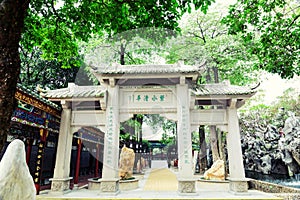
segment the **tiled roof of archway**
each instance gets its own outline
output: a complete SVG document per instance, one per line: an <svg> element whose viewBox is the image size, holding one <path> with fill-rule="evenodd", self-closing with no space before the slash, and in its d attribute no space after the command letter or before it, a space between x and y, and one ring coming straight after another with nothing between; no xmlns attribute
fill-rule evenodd
<svg viewBox="0 0 300 200"><path fill-rule="evenodd" d="M96 98L103 97L106 91L105 87L99 86L81 86L73 85L67 88L66 88L47 91L43 94L43 96L49 99L60 99L81 98ZM245 86L230 85L222 83L218 83L220 84L203 84L193 88L192 93L197 96L222 95L251 95L255 93L255 90Z"/></svg>
<svg viewBox="0 0 300 200"><path fill-rule="evenodd" d="M200 69L202 65L198 66L194 66L186 65L180 63L177 63L173 64L159 64L161 65L153 64L133 65L125 65L113 64L112 66L95 68L94 72L98 74L149 74L158 74L165 73L163 74L178 73L197 73L201 71Z"/></svg>
<svg viewBox="0 0 300 200"><path fill-rule="evenodd" d="M193 93L197 96L220 95L250 95L255 93L255 90L249 87L244 86L230 85L222 83L218 83L220 84L204 84L200 85L195 88L194 87Z"/></svg>
<svg viewBox="0 0 300 200"><path fill-rule="evenodd" d="M79 98L96 98L103 97L106 91L106 89L102 86L80 86L73 84L71 84L68 88L64 88L60 89L46 91L44 94L42 94L45 98L52 99L60 99Z"/></svg>

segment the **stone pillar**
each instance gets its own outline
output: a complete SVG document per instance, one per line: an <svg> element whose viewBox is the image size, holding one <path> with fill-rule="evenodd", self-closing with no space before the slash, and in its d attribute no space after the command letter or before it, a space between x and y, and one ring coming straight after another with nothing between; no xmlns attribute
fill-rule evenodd
<svg viewBox="0 0 300 200"><path fill-rule="evenodd" d="M238 118L237 113L237 109L235 108L227 108L228 124L227 142L228 156L229 161L230 187L230 191L236 193L244 193L248 191L248 187L247 180L245 177L245 173L243 163L241 144L240 132Z"/></svg>
<svg viewBox="0 0 300 200"><path fill-rule="evenodd" d="M107 194L115 194L119 193L119 182L118 171L119 149L119 134L120 130L119 115L119 86L118 85L114 86L108 86L108 97L106 113L106 131L104 139L104 150L103 167L101 183L100 192Z"/></svg>
<svg viewBox="0 0 300 200"><path fill-rule="evenodd" d="M70 183L71 177L69 177L70 171L70 163L72 143L72 133L70 132L71 128L70 126L71 122L71 109L69 108L69 104L65 102L62 102L63 111L62 111L61 115L61 119L59 135L57 147L56 159L54 171L54 177L49 181L52 181L51 186L51 193L56 194L62 194L67 192L70 191Z"/></svg>
<svg viewBox="0 0 300 200"><path fill-rule="evenodd" d="M178 193L183 195L196 194L196 181L194 177L193 163L192 152L192 147L190 123L190 110L189 95L190 97L188 86L187 84L181 84L176 86L177 102L177 114L178 122L177 126L178 148Z"/></svg>

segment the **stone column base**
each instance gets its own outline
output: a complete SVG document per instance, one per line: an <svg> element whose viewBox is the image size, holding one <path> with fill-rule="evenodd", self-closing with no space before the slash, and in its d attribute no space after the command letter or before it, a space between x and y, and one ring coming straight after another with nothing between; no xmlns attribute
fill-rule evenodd
<svg viewBox="0 0 300 200"><path fill-rule="evenodd" d="M64 194L70 191L70 180L74 179L71 177L68 178L61 178L63 179L53 178L49 180L53 183L51 183L51 192L49 193L54 194L55 194L59 195Z"/></svg>
<svg viewBox="0 0 300 200"><path fill-rule="evenodd" d="M196 181L191 179L179 179L178 182L178 194L181 195L194 195L198 194L196 192Z"/></svg>
<svg viewBox="0 0 300 200"><path fill-rule="evenodd" d="M116 195L120 192L119 189L119 179L100 179L101 184L100 185L100 195L101 193L104 194L109 194Z"/></svg>
<svg viewBox="0 0 300 200"><path fill-rule="evenodd" d="M239 193L247 193L248 191L248 179L244 178L246 179L239 179L229 178L229 186L230 192L241 194Z"/></svg>

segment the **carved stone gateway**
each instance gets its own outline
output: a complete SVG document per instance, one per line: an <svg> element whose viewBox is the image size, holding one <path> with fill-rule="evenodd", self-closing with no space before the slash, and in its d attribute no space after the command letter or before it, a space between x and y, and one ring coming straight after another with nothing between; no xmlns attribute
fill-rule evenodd
<svg viewBox="0 0 300 200"><path fill-rule="evenodd" d="M94 68L94 74L102 86L80 86L70 85L68 88L50 91L44 95L54 101L60 101L63 106L62 118L54 177L53 181L68 178L69 173L70 157L72 137L70 130L76 130L82 126L96 126L105 131L103 157L103 166L100 192L117 194L119 190L119 145L120 123L132 118L134 114L159 114L169 119L177 122L178 158L178 193L185 195L196 194L196 180L194 176L192 149L191 132L197 130L200 125L215 125L228 132L227 137L230 175L233 179L230 190L247 192L246 181L243 167L237 109L243 105L246 99L250 98L255 92L247 87L235 86L226 83L197 85L196 81L201 73L202 66L189 66L179 62L175 64L157 65L120 65L116 64L110 67L102 67ZM77 109L76 106L72 108L68 105L79 105L87 102L94 102L98 107L94 110L88 107ZM57 187L56 183L52 182L52 190L64 190L64 187ZM199 109L203 106L207 109Z"/></svg>

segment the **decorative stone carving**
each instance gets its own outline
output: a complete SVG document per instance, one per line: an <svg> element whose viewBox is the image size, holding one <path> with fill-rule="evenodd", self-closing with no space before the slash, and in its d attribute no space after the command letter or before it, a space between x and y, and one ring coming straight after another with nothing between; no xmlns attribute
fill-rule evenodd
<svg viewBox="0 0 300 200"><path fill-rule="evenodd" d="M51 192L56 193L66 193L70 191L70 180L73 178L69 177L71 178L61 179L55 179L53 178L49 180L53 183L51 183Z"/></svg>
<svg viewBox="0 0 300 200"><path fill-rule="evenodd" d="M119 190L119 181L115 181L105 180L101 179L100 190L101 192L106 193L110 193L114 194L118 192Z"/></svg>
<svg viewBox="0 0 300 200"><path fill-rule="evenodd" d="M127 148L124 144L124 146L121 151L119 163L119 178L120 176L121 180L125 180L131 178L133 173L133 169L135 157L135 153L134 153L133 149Z"/></svg>
<svg viewBox="0 0 300 200"><path fill-rule="evenodd" d="M222 160L218 160L214 162L211 168L207 170L204 174L204 178L207 180L225 180L225 174L224 161Z"/></svg>
<svg viewBox="0 0 300 200"><path fill-rule="evenodd" d="M179 181L178 188L178 192L182 194L187 193L187 194L190 193L194 193L196 192L195 183L196 185L195 181Z"/></svg>
<svg viewBox="0 0 300 200"><path fill-rule="evenodd" d="M248 184L246 180L244 182L243 180L239 181L234 180L230 180L229 187L231 192L238 193L243 193L248 192Z"/></svg>
<svg viewBox="0 0 300 200"><path fill-rule="evenodd" d="M26 163L25 151L25 147L24 143L20 140L16 139L11 142L8 146L4 155L0 163L0 200L7 200L11 199L16 200L36 200L36 191L33 180Z"/></svg>

